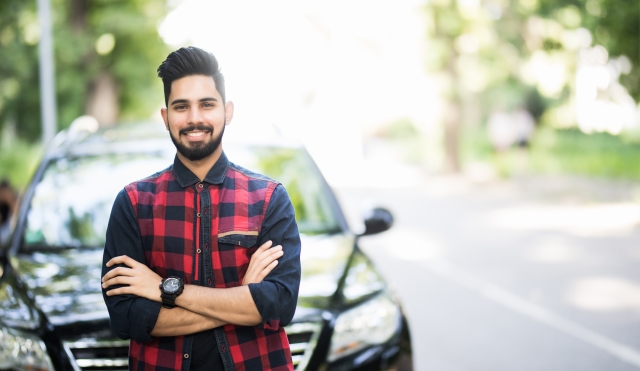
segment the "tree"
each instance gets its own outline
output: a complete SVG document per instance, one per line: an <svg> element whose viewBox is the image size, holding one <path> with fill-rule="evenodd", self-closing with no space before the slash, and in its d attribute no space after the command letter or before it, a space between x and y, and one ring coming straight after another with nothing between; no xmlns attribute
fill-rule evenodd
<svg viewBox="0 0 640 371"><path fill-rule="evenodd" d="M612 56L625 56L632 62L632 72L621 76L621 82L628 90L631 95L636 101L640 101L640 3L636 0L540 0L536 12L542 16L550 18L562 18L562 9L573 7L579 11L580 25L590 31L593 36L593 43L604 46Z"/></svg>
<svg viewBox="0 0 640 371"><path fill-rule="evenodd" d="M84 114L94 114L104 125L117 121L148 118L162 101L160 82L154 70L169 51L157 33L157 23L166 12L164 0L52 0L56 88L58 108L58 129L67 127L73 119ZM3 58L0 58L0 128L12 127L20 137L36 141L40 136L40 105L38 78L38 54L37 46L39 34L35 1L5 0L0 3L0 47Z"/></svg>
<svg viewBox="0 0 640 371"><path fill-rule="evenodd" d="M458 149L462 123L480 124L494 109L507 110L526 108L536 119L545 118L543 114L551 108L567 108L575 92L575 75L578 49L589 46L582 37L586 32L590 42L604 46L612 56L624 55L632 62L633 71L620 77L622 83L637 101L640 96L640 7L636 0L428 0L425 10L430 27L428 32L429 54L427 65L430 70L443 76L442 92L448 106L443 117L446 169L454 172L460 168Z"/></svg>

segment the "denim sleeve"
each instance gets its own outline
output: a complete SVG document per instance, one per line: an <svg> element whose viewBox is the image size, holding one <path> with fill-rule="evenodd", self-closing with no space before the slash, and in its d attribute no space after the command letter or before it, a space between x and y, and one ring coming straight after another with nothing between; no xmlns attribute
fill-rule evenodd
<svg viewBox="0 0 640 371"><path fill-rule="evenodd" d="M137 342L144 343L152 340L150 333L154 327L162 304L130 294L123 295L107 296L103 288L103 296L109 312L111 329L120 339L132 339ZM134 210L128 195L124 189L117 196L112 209L106 235L106 242L103 257L102 276L115 267L107 268L106 263L115 256L126 255L146 265L146 259L144 253L137 221Z"/></svg>
<svg viewBox="0 0 640 371"><path fill-rule="evenodd" d="M283 249L283 254L276 267L262 282L249 284L251 295L262 318L261 328L269 330L275 330L290 323L293 317L296 308L301 274L300 255L301 243L295 218L295 212L288 194L282 185L278 185L273 193L267 209L260 234L259 245L269 240L273 241L273 246L281 245Z"/></svg>

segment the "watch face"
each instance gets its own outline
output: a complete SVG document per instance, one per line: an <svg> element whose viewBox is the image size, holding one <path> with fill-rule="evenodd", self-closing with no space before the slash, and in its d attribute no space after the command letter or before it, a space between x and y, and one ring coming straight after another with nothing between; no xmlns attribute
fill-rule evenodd
<svg viewBox="0 0 640 371"><path fill-rule="evenodd" d="M170 294L174 293L178 291L180 287L180 284L179 279L175 278L167 278L163 283L163 288L165 292Z"/></svg>

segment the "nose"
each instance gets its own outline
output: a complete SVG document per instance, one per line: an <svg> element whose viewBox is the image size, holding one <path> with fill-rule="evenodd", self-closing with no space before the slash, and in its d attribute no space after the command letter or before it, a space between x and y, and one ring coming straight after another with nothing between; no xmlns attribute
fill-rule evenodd
<svg viewBox="0 0 640 371"><path fill-rule="evenodd" d="M189 114L188 121L191 124L195 124L202 123L203 119L202 113L200 108L196 106L189 110Z"/></svg>

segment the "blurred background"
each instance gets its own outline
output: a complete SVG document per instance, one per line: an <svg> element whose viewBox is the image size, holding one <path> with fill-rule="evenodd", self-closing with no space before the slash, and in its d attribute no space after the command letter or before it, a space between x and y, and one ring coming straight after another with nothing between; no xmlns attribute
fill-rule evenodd
<svg viewBox="0 0 640 371"><path fill-rule="evenodd" d="M0 178L18 194L25 189L52 133L65 129L78 117L90 114L104 127L138 121L160 121L162 86L154 71L167 54L181 46L195 45L215 53L226 79L228 97L236 104L236 116L228 131L239 133L274 125L282 132L304 142L356 224L361 210L373 204L387 206L396 216L396 227L379 237L363 238L363 243L404 299L414 335L417 370L632 369L640 368L640 249L640 3L636 0L478 0L326 1L84 0L2 0L0 6ZM42 117L43 85L52 91L51 109ZM43 65L54 72L47 86ZM43 15L49 5L50 30ZM50 55L43 43L52 39Z"/></svg>
<svg viewBox="0 0 640 371"><path fill-rule="evenodd" d="M67 128L74 119L84 114L96 117L102 126L157 118L163 91L154 70L169 52L181 46L197 45L215 53L227 78L230 98L238 105L236 122L240 125L274 125L305 142L332 183L357 184L364 177L332 167L339 155L342 164L367 168L381 161L401 164L408 181L423 173L461 172L480 178L508 177L522 173L565 173L638 180L640 168L634 160L639 155L640 131L639 117L640 7L636 1L582 0L407 0L395 2L347 1L300 2L139 0L120 1L50 0L52 49L55 93L55 131ZM39 85L39 49L42 31L36 1L5 0L0 6L0 134L2 146L0 175L22 189L42 147L41 92ZM326 151L327 145L340 147L341 151Z"/></svg>

